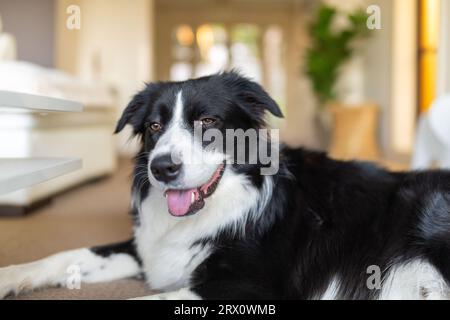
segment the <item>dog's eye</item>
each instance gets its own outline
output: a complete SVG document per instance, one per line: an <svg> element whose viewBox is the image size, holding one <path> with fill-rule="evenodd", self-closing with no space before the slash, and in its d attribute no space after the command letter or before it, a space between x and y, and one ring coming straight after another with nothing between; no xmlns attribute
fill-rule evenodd
<svg viewBox="0 0 450 320"><path fill-rule="evenodd" d="M158 132L162 129L162 125L156 122L154 122L149 125L149 129L153 132Z"/></svg>
<svg viewBox="0 0 450 320"><path fill-rule="evenodd" d="M201 119L202 125L207 126L214 124L217 120L213 118L206 117Z"/></svg>

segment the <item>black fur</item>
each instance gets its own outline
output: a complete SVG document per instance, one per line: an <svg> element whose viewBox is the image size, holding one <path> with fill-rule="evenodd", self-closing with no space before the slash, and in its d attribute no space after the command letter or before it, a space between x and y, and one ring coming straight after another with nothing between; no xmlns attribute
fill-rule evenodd
<svg viewBox="0 0 450 320"><path fill-rule="evenodd" d="M320 297L335 276L341 281L338 297L348 299L371 299L379 297L379 290L369 290L366 285L368 266L379 265L384 277L393 265L419 259L431 263L450 284L450 172L443 171L402 173L389 172L370 163L335 161L321 153L300 149L285 148L281 150L280 171L273 177L275 185L271 198L258 221L247 222L245 236L236 236L229 229L210 239L199 239L198 243L213 244L215 250L195 271L192 278L192 290L205 299L249 298L308 299ZM143 140L142 150L136 158L135 179L132 192L139 192L143 200L151 185L139 178L146 175L146 153L150 152L159 137L147 135L146 124L156 117L163 124L169 120L174 93L182 87L187 103L184 111L188 119L198 118L199 114L212 114L220 117L219 128L263 128L265 110L281 117L281 110L260 86L234 73L227 73L185 82L153 84L135 96L117 125L117 133L128 123ZM256 187L261 188L258 165L235 165L233 170L250 177Z"/></svg>
<svg viewBox="0 0 450 320"><path fill-rule="evenodd" d="M322 154L299 149L285 151L286 169L295 176L295 181L283 176L278 178L271 202L265 211L261 223L272 217L277 217L263 235L254 235L255 226L248 226L246 239L234 239L225 233L216 239L210 239L218 248L195 273L195 290L202 296L210 298L265 298L308 299L320 297L334 277L338 276L341 286L338 296L344 299L371 299L379 297L379 290L369 290L366 285L368 265L376 265L387 273L392 264L420 259L430 262L441 272L446 281L450 281L450 172L408 173L391 173L366 163L333 161Z"/></svg>
<svg viewBox="0 0 450 320"><path fill-rule="evenodd" d="M132 257L141 265L142 263L140 258L136 251L136 248L133 241L135 240L131 239L126 241L107 245L102 246L98 246L90 248L92 252L102 257L108 257L114 254L126 254Z"/></svg>

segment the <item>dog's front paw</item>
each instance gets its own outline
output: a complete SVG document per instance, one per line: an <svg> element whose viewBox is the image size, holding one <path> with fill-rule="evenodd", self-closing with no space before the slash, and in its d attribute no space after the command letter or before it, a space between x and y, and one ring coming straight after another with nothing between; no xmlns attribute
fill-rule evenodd
<svg viewBox="0 0 450 320"><path fill-rule="evenodd" d="M16 266L10 266L6 267L0 268L0 299L3 299L8 296L12 295L16 295L20 292L32 289L32 280L26 277L21 277L20 267Z"/></svg>

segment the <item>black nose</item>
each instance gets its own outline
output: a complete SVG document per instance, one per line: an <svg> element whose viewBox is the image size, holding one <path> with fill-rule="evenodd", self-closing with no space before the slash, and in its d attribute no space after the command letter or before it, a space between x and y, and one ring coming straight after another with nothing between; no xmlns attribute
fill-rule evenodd
<svg viewBox="0 0 450 320"><path fill-rule="evenodd" d="M159 156L152 160L150 168L153 175L158 181L165 182L169 182L176 179L180 172L181 167L181 163L179 164L173 162L170 154L167 155Z"/></svg>

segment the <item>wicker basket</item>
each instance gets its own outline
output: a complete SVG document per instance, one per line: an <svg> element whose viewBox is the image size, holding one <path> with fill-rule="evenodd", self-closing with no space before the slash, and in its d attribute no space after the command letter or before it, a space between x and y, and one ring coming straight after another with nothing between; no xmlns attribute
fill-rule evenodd
<svg viewBox="0 0 450 320"><path fill-rule="evenodd" d="M333 123L330 148L329 153L333 158L347 160L353 159L370 160L375 160L379 158L379 149L376 136L376 132L378 124L378 109L376 105L368 103L356 106L347 106L335 103L328 107L332 115Z"/></svg>

